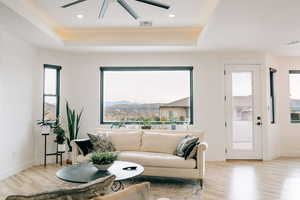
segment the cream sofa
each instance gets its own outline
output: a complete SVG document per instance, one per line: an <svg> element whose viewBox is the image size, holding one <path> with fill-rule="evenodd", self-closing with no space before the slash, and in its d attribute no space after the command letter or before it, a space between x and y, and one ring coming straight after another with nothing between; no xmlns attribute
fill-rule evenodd
<svg viewBox="0 0 300 200"><path fill-rule="evenodd" d="M117 130L112 129L108 130L98 129L97 132L106 134L110 137L112 142L118 153L119 160L133 162L140 164L145 168L143 175L150 176L176 177L183 178L199 179L202 188L205 171L205 152L207 148L207 145L204 140L204 132L195 130L191 131L155 130ZM197 152L196 159L189 159L185 160L184 158L174 155L174 153L178 144L186 135L191 135L199 137L200 144L197 147ZM90 154L83 156L75 142L73 140L72 144L73 148L72 157L74 163L88 162Z"/></svg>

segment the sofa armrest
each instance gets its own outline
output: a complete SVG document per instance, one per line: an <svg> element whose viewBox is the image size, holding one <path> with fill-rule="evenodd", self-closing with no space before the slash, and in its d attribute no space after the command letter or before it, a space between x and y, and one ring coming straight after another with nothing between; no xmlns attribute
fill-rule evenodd
<svg viewBox="0 0 300 200"><path fill-rule="evenodd" d="M72 151L72 163L74 164L78 163L78 156L81 155L82 155L82 153L80 149L76 143L76 141L88 140L90 138L86 138L82 139L76 139L71 141Z"/></svg>
<svg viewBox="0 0 300 200"><path fill-rule="evenodd" d="M206 151L208 147L207 143L203 142L202 142L198 144L197 149L197 169L198 169L200 174L199 174L201 179L204 178L205 170L205 151Z"/></svg>

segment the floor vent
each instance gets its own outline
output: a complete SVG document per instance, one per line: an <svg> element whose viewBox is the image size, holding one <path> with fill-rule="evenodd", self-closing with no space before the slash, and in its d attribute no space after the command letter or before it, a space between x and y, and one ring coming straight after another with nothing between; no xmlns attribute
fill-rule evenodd
<svg viewBox="0 0 300 200"><path fill-rule="evenodd" d="M152 21L141 21L139 22L141 27L152 27Z"/></svg>

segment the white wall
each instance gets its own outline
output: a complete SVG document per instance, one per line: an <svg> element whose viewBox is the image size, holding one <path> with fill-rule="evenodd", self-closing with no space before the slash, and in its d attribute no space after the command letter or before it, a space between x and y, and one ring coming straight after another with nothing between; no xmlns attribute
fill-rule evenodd
<svg viewBox="0 0 300 200"><path fill-rule="evenodd" d="M264 142L264 146L265 150L267 153L264 158L267 160L271 160L279 157L281 153L280 138L280 126L281 122L279 118L279 106L278 102L279 98L277 89L279 85L278 74L277 72L274 77L275 99L275 122L273 125L271 122L271 112L270 89L270 68L278 69L278 65L276 57L273 56L267 53L266 58L266 64L263 68L262 71L263 76L266 77L263 81L264 81L265 89L264 95L262 98L263 105L266 120L264 122L265 131L266 135Z"/></svg>
<svg viewBox="0 0 300 200"><path fill-rule="evenodd" d="M260 64L265 65L265 55L258 53L192 53L188 52L182 53L71 53L47 51L42 51L39 56L39 66L45 63L62 65L62 103L61 107L63 108L62 112L64 115L64 98L68 99L73 107L79 110L84 107L81 130L81 137L85 137L87 132L92 130L100 126L99 121L100 112L99 111L100 103L99 90L100 86L99 67L102 66L194 66L194 119L195 123L193 129L203 129L207 134L207 141L209 145L209 149L206 156L208 160L225 160L225 145L224 108L224 77L223 72L225 64ZM38 97L35 104L39 107L36 117L40 116L42 106L40 97ZM41 161L40 156L43 151L37 151L37 162ZM40 138L38 143L42 144ZM39 82L43 82L40 77Z"/></svg>
<svg viewBox="0 0 300 200"><path fill-rule="evenodd" d="M33 98L34 105L34 109L33 118L34 121L42 119L43 107L43 76L44 64L49 64L62 66L63 68L61 71L61 91L60 104L61 114L65 114L65 100L69 99L68 94L71 93L72 87L69 87L70 79L74 71L71 62L73 58L72 56L68 56L68 54L61 52L45 51L40 49L37 53L37 58L34 72L33 73L35 85L35 94ZM43 163L44 155L44 137L40 135L40 129L38 125L34 125L34 131L36 135L35 140L35 164L39 165ZM55 138L52 133L47 140L47 153L53 153L56 151L56 147L53 142ZM67 131L66 127L67 123L64 115L62 115L63 118L61 122ZM54 162L55 158L54 156L50 157L47 157L47 163Z"/></svg>
<svg viewBox="0 0 300 200"><path fill-rule="evenodd" d="M288 77L290 69L296 69L300 70L300 57L277 57L278 71L278 88L277 86L278 92L278 103L280 127L281 156L300 156L300 124L296 124L290 123L289 100L290 93L289 92L289 77Z"/></svg>
<svg viewBox="0 0 300 200"><path fill-rule="evenodd" d="M12 36L8 33L0 29L0 97L0 150L0 179L4 178L32 165L34 161L34 137L32 129L33 121L32 116L33 108L32 104L33 90L33 78L32 73L35 67L36 53L35 48L20 40Z"/></svg>

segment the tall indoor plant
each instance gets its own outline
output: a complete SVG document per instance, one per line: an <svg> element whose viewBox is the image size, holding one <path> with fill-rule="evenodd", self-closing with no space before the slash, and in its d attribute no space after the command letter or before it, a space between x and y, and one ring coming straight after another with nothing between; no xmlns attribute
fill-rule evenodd
<svg viewBox="0 0 300 200"><path fill-rule="evenodd" d="M68 130L69 134L67 138L67 143L69 148L69 152L72 152L72 148L71 143L72 140L77 139L80 127L80 122L83 111L83 109L78 113L73 109L70 108L69 103L70 102L66 101L66 110L67 114ZM68 162L70 163L70 159Z"/></svg>

